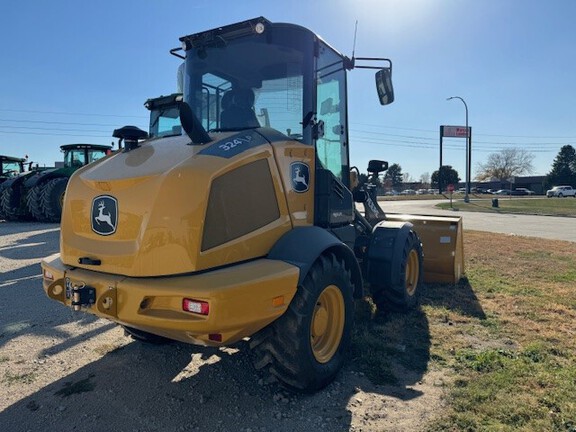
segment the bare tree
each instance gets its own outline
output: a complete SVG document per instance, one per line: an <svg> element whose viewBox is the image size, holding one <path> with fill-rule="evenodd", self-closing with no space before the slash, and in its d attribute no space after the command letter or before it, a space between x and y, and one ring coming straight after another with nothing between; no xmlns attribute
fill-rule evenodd
<svg viewBox="0 0 576 432"><path fill-rule="evenodd" d="M529 174L533 172L534 168L532 163L534 159L534 154L525 150L518 148L504 149L497 153L490 154L486 162L478 164L478 173L475 178L480 181L495 179L502 181L506 181L513 177L525 174Z"/></svg>
<svg viewBox="0 0 576 432"><path fill-rule="evenodd" d="M406 172L405 174L404 172L402 179L403 179L403 183L413 183L416 181L415 179L410 173Z"/></svg>
<svg viewBox="0 0 576 432"><path fill-rule="evenodd" d="M427 186L430 185L430 174L427 172L424 173L420 175L420 181L423 186Z"/></svg>

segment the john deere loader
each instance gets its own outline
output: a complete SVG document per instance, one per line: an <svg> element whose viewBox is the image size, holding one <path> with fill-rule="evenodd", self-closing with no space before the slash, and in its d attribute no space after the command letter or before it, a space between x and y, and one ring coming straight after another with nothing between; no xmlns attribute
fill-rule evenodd
<svg viewBox="0 0 576 432"><path fill-rule="evenodd" d="M131 126L114 131L124 143L122 149L74 172L68 184L62 213L60 253L42 260L43 286L49 297L75 309L117 322L138 340L155 341L165 338L195 344L221 347L247 338L255 354L255 367L266 369L288 388L305 392L315 391L330 383L343 365L350 343L355 299L371 294L380 309L405 310L414 307L424 278L456 281L462 272L461 220L406 215L389 218L350 173L346 77L351 69L374 68L377 91L381 104L392 103L391 63L388 59L347 58L310 31L297 25L273 23L262 17L182 37L182 47L170 51L185 62L182 102L178 101L182 133L147 138L147 133ZM372 161L368 169L375 174L387 168L383 161ZM368 210L361 214L355 205L362 202Z"/></svg>

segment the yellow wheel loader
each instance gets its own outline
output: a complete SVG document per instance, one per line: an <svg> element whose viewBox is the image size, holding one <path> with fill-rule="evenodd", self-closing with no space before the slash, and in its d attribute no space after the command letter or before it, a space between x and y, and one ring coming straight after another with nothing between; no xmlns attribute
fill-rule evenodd
<svg viewBox="0 0 576 432"><path fill-rule="evenodd" d="M346 81L347 71L357 68L375 68L377 89L381 104L392 103L391 63L388 59L349 58L339 53L311 31L297 25L273 23L262 17L182 37L182 47L170 51L184 60L182 98L178 102L182 135L175 124L171 134L152 136L134 127L119 128L114 135L125 142L121 150L75 172L67 187L61 224L60 253L42 260L43 286L49 297L78 310L117 322L137 339L154 342L168 339L209 346L229 345L248 337L255 354L255 367L268 369L286 388L312 393L330 383L341 368L350 344L355 300L371 293L380 308L402 311L414 306L424 278L457 280L462 272L461 229L460 219L383 214L367 189L356 183L350 172ZM372 160L368 169L374 174L384 171L386 163ZM386 66L359 65L363 61L379 61ZM364 215L356 209L356 203L365 203Z"/></svg>

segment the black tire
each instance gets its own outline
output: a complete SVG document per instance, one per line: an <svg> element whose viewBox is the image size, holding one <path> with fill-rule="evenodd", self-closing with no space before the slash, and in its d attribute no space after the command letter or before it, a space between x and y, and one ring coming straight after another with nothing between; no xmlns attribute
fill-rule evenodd
<svg viewBox="0 0 576 432"><path fill-rule="evenodd" d="M293 391L309 393L323 388L333 380L345 361L349 349L353 324L353 287L350 270L345 267L344 262L332 254L319 257L298 289L286 312L277 320L251 338L250 345L254 353L254 364L257 369L266 369L287 388Z"/></svg>
<svg viewBox="0 0 576 432"><path fill-rule="evenodd" d="M414 231L410 231L405 243L402 253L402 258L400 262L399 276L398 280L382 281L382 284L372 284L371 291L373 300L379 310L395 312L405 312L416 307L417 305L423 281L423 256L422 245L419 237Z"/></svg>
<svg viewBox="0 0 576 432"><path fill-rule="evenodd" d="M126 335L130 336L135 340L141 342L159 345L169 343L173 341L167 338L150 333L134 328L126 326L121 326L124 328Z"/></svg>
<svg viewBox="0 0 576 432"><path fill-rule="evenodd" d="M47 181L42 189L41 200L42 211L47 222L59 222L61 218L64 195L68 181L68 177L60 177Z"/></svg>
<svg viewBox="0 0 576 432"><path fill-rule="evenodd" d="M28 191L26 195L26 203L28 210L33 218L41 222L48 221L44 213L41 201L42 193L42 188L43 184L37 184Z"/></svg>
<svg viewBox="0 0 576 432"><path fill-rule="evenodd" d="M30 214L22 201L22 189L17 185L16 187L9 187L3 190L0 199L0 206L2 209L2 213L5 219L10 221L27 220L31 218Z"/></svg>

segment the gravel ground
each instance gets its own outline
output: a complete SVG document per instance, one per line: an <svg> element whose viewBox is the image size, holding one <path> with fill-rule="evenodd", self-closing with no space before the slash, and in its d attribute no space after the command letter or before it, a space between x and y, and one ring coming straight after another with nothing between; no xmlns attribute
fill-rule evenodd
<svg viewBox="0 0 576 432"><path fill-rule="evenodd" d="M122 329L111 322L73 311L47 298L42 288L39 262L44 257L58 252L59 228L54 224L0 222L0 430L13 432L36 431L238 431L246 432L269 431L421 431L442 408L444 376L441 371L427 372L424 376L411 374L396 365L402 379L399 386L375 386L349 363L333 384L313 395L293 395L257 373L251 365L248 349L242 345L224 349L206 348L177 343L159 346L144 344L125 336Z"/></svg>

